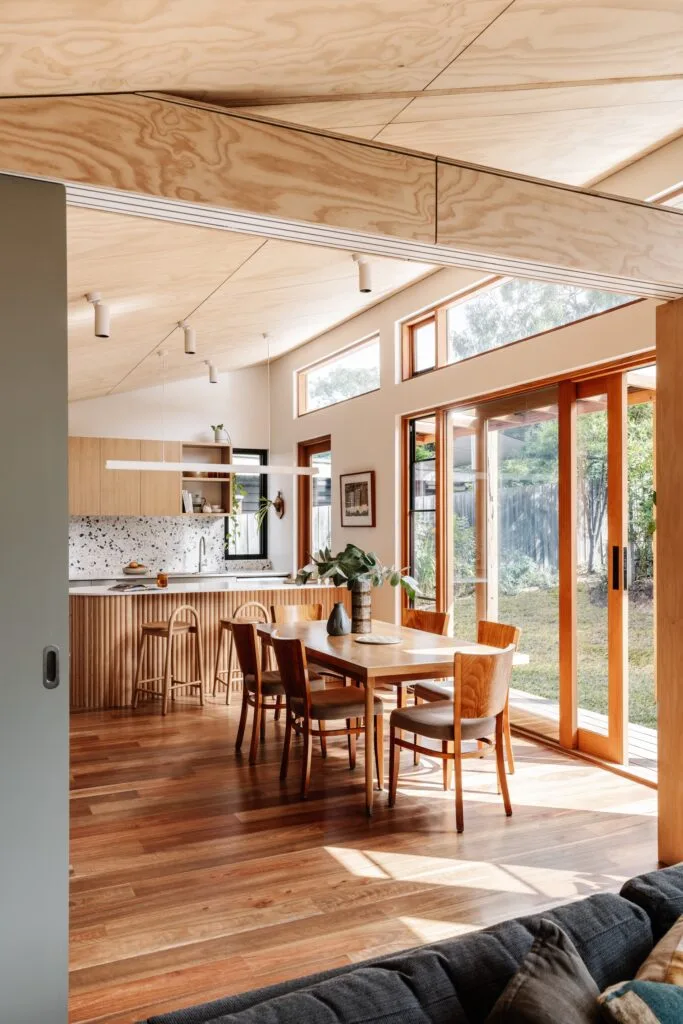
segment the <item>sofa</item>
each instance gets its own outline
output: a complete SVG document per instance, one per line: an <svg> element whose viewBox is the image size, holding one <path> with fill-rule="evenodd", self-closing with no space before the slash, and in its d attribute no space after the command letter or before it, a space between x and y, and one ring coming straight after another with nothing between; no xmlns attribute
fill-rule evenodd
<svg viewBox="0 0 683 1024"><path fill-rule="evenodd" d="M487 929L395 954L150 1018L140 1024L483 1024L498 998L529 952L539 919L553 920L571 939L600 990L633 977L654 946L683 913L683 864L633 878L623 886L619 894L602 893L535 915L507 921Z"/></svg>

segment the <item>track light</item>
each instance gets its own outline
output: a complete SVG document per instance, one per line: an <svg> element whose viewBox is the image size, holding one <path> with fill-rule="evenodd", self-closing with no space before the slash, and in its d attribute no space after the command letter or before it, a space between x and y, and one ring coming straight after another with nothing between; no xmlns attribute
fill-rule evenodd
<svg viewBox="0 0 683 1024"><path fill-rule="evenodd" d="M366 256L358 253L353 253L352 258L358 267L358 284L360 293L369 293L372 291L371 276L371 267Z"/></svg>
<svg viewBox="0 0 683 1024"><path fill-rule="evenodd" d="M101 294L98 292L86 293L86 300L94 306L94 332L96 337L101 338L110 338L110 307L101 302Z"/></svg>
<svg viewBox="0 0 683 1024"><path fill-rule="evenodd" d="M208 367L209 373L209 382L213 384L218 383L218 374L215 365L208 360L204 360L205 365Z"/></svg>
<svg viewBox="0 0 683 1024"><path fill-rule="evenodd" d="M178 326L183 329L184 337L184 350L186 355L194 355L196 352L196 330L184 320L178 322Z"/></svg>

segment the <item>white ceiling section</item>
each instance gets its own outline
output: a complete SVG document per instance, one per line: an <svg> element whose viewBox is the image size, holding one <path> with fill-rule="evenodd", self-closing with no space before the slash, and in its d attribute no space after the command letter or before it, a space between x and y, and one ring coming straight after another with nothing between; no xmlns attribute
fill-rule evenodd
<svg viewBox="0 0 683 1024"><path fill-rule="evenodd" d="M575 185L590 184L665 144L683 131L683 0L242 0L119 0L115 2L72 0L3 0L1 7L0 96L142 91L177 93L295 123ZM179 319L193 313L200 346L195 363L181 357L179 341L170 345L169 379L201 374L207 354L228 370L263 358L263 330L271 334L274 354L293 348L365 307L366 299L358 294L351 257L342 252L186 225L139 219L93 210L69 210L71 394L81 399L158 382L158 360L152 357ZM431 270L427 265L375 257L373 302ZM95 342L83 293L98 289L112 305L113 331L110 342Z"/></svg>

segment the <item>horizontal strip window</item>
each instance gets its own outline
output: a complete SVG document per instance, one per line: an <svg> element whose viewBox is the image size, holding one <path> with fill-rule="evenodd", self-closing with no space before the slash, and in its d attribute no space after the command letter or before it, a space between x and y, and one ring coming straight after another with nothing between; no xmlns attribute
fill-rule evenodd
<svg viewBox="0 0 683 1024"><path fill-rule="evenodd" d="M298 416L346 401L350 399L380 389L380 342L378 334L300 371L297 376Z"/></svg>
<svg viewBox="0 0 683 1024"><path fill-rule="evenodd" d="M404 380L550 331L632 302L635 297L566 285L511 278L489 282L448 303L444 303L403 326L402 376Z"/></svg>

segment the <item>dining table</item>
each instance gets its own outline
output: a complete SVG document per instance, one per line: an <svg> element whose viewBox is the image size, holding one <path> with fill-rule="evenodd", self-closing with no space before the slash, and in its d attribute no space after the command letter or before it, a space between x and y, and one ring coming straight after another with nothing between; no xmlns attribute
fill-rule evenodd
<svg viewBox="0 0 683 1024"><path fill-rule="evenodd" d="M269 644L272 636L299 639L303 642L308 660L363 685L365 692L365 722L372 722L376 684L397 685L428 679L452 678L454 670L454 657L456 653L486 654L497 653L497 649L474 642L430 633L379 620L373 620L371 634L328 635L325 621L298 622L284 625L261 623L257 625L257 631L263 643ZM374 729L365 727L365 801L367 814L372 816L374 793ZM378 639L391 639L389 643L377 643Z"/></svg>

